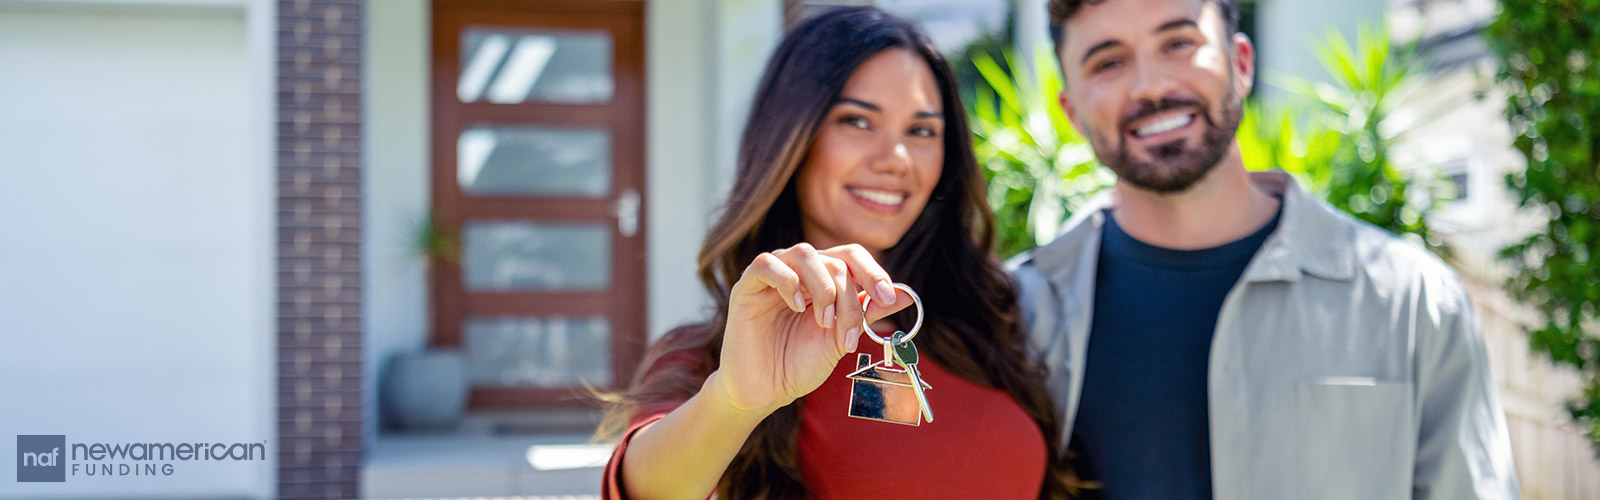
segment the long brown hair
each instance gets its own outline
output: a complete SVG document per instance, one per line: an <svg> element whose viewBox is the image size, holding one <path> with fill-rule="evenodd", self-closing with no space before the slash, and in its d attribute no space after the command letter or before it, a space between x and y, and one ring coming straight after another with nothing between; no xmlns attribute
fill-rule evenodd
<svg viewBox="0 0 1600 500"><path fill-rule="evenodd" d="M897 245L883 251L881 263L894 279L912 286L925 301L927 316L918 347L953 374L976 383L1005 390L1038 425L1048 450L1055 450L1061 430L1040 369L1026 357L1017 318L1015 293L1008 277L991 254L994 221L986 201L986 186L972 150L969 128L950 67L925 36L908 23L873 7L831 10L800 25L784 38L766 67L742 137L736 180L721 216L708 232L699 256L699 277L717 305L709 322L677 328L655 343L629 390L614 396L601 433L613 435L638 414L670 408L698 391L705 377L717 368L733 284L758 254L802 242L800 214L793 177L805 160L817 130L854 70L867 58L889 48L907 49L921 57L929 65L940 89L944 116L944 161L941 176L926 207ZM770 415L754 430L723 475L718 488L720 498L805 498L808 488L797 467L796 440L802 398ZM1069 473L1053 451L1045 456L1049 469L1040 498L1065 498ZM670 358L673 368L654 370Z"/></svg>

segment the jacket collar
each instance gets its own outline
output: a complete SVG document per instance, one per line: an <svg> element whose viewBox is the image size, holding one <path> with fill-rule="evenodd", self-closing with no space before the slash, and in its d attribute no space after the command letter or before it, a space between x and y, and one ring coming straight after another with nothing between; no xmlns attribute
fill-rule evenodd
<svg viewBox="0 0 1600 500"><path fill-rule="evenodd" d="M1355 228L1344 215L1320 200L1310 196L1289 174L1281 171L1250 172L1250 181L1258 187L1280 197L1283 203L1279 225L1249 264L1241 278L1245 282L1274 281L1298 281L1302 273L1332 280L1347 281L1354 277L1354 258L1350 235ZM1055 241L1033 252L1032 259L1041 269L1060 269L1071 264L1078 252L1098 250L1106 210L1113 205L1113 189L1105 189L1079 208L1065 225L1065 230Z"/></svg>

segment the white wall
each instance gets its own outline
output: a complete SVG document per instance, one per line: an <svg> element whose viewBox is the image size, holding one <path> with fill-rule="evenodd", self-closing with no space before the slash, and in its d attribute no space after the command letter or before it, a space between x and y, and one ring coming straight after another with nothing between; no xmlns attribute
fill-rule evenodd
<svg viewBox="0 0 1600 500"><path fill-rule="evenodd" d="M272 43L258 2L187 6L165 1L156 9L125 1L115 5L0 2L0 110L0 260L0 413L0 498L271 497L274 491L273 305L274 299L270 118L263 45ZM15 483L15 434L65 434L68 442L268 442L268 460L251 462L177 462L174 476L92 478L68 475L66 483Z"/></svg>
<svg viewBox="0 0 1600 500"><path fill-rule="evenodd" d="M427 0L384 0L366 2L365 31L363 150L364 160L363 305L365 368L364 440L369 448L377 431L380 411L376 392L390 356L423 350L427 337L426 266L408 250L412 232L430 211L429 183L428 72L430 18Z"/></svg>
<svg viewBox="0 0 1600 500"><path fill-rule="evenodd" d="M673 326L703 317L708 304L695 273L698 246L705 233L714 198L725 191L732 174L718 176L715 166L733 163L726 154L715 154L716 143L729 141L727 134L713 133L719 117L713 107L718 98L715 74L718 35L715 30L716 0L687 0L673 3L655 1L646 3L646 82L647 120L646 137L647 179L646 220L648 225L647 242L647 327L652 341Z"/></svg>
<svg viewBox="0 0 1600 500"><path fill-rule="evenodd" d="M687 0L679 2L647 2L647 46L648 126L647 130L649 253L648 328L652 341L676 325L708 318L711 303L696 275L698 251L714 214L721 208L734 176L739 142L752 98L767 61L783 33L782 2L774 0Z"/></svg>

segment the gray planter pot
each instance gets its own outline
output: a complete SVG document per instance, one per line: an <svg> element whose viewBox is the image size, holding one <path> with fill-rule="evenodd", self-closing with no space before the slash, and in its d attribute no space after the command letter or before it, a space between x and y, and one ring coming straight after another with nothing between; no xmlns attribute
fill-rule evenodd
<svg viewBox="0 0 1600 500"><path fill-rule="evenodd" d="M468 389L463 358L459 352L446 350L428 350L423 352L399 354L393 357L384 378L381 393L383 404L391 420L402 429L410 431L442 431L454 429L461 421L467 403Z"/></svg>

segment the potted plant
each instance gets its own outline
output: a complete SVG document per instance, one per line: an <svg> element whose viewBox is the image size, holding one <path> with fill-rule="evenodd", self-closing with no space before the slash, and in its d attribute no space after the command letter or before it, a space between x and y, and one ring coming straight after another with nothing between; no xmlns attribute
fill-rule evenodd
<svg viewBox="0 0 1600 500"><path fill-rule="evenodd" d="M460 423L465 412L468 393L464 358L458 350L428 347L420 351L396 354L389 361L387 370L381 380L380 391L382 405L390 421L406 431L441 431L453 429ZM437 216L429 215L414 226L409 246L413 256L428 265L433 265L439 260L452 263L458 262L458 247L454 236L442 227Z"/></svg>

